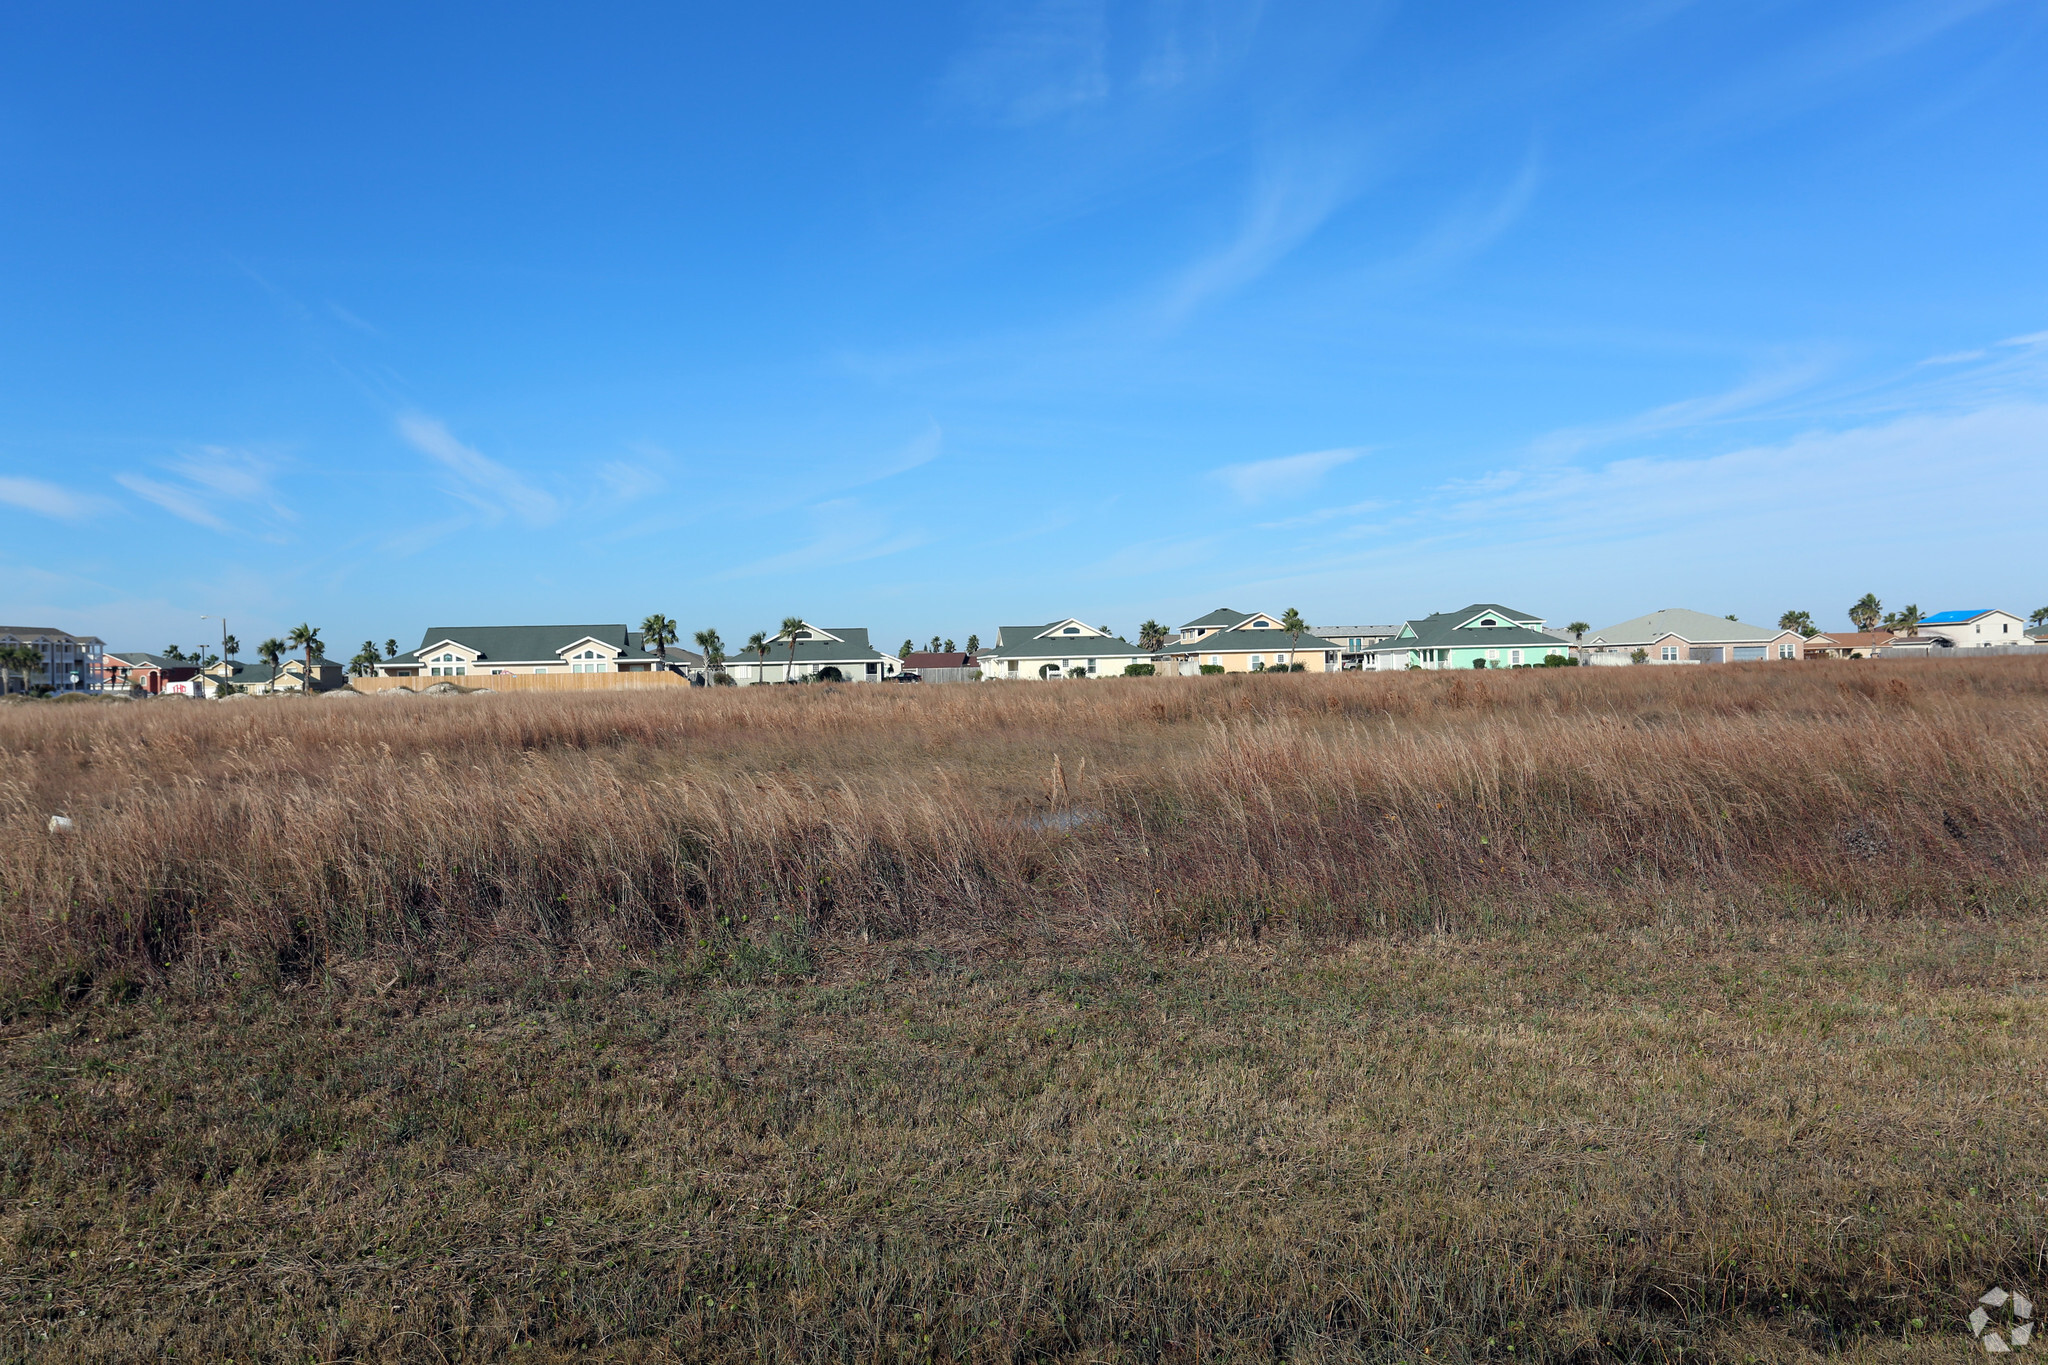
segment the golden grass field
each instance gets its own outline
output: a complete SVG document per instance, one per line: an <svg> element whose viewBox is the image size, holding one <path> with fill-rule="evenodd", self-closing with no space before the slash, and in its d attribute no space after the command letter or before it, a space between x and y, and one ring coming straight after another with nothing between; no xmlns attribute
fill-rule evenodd
<svg viewBox="0 0 2048 1365"><path fill-rule="evenodd" d="M2041 1289L2048 1242L2048 841L2048 661L2000 660L1134 680L1042 684L0 706L0 1154L0 1358L62 1360L1962 1360L1977 1351L1960 1319L1988 1285Z"/></svg>

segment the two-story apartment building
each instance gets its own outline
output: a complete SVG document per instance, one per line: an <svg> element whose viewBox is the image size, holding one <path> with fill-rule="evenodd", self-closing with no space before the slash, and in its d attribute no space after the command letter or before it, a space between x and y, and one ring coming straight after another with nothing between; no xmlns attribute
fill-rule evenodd
<svg viewBox="0 0 2048 1365"><path fill-rule="evenodd" d="M0 645L21 645L36 651L39 663L29 670L26 679L9 671L5 685L16 690L45 685L58 693L92 691L104 685L104 642L95 636L80 636L48 626L0 626Z"/></svg>

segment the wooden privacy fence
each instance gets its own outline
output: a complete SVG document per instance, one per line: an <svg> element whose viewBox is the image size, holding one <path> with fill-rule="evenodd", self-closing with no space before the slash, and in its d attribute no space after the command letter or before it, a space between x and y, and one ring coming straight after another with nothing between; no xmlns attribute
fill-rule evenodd
<svg viewBox="0 0 2048 1365"><path fill-rule="evenodd" d="M514 674L473 673L455 677L373 677L352 679L349 686L359 693L374 694L403 688L418 692L446 681L463 690L489 689L499 692L548 692L689 687L689 681L677 673L662 671L642 672Z"/></svg>

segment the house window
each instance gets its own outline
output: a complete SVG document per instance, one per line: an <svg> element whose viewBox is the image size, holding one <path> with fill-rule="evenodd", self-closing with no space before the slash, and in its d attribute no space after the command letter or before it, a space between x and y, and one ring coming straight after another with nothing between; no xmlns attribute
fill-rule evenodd
<svg viewBox="0 0 2048 1365"><path fill-rule="evenodd" d="M1679 648L1674 645L1664 645L1660 651L1660 660L1667 662L1676 661L1679 657Z"/></svg>
<svg viewBox="0 0 2048 1365"><path fill-rule="evenodd" d="M1795 657L1795 648L1790 642L1779 644L1778 651L1778 657L1782 660L1788 660Z"/></svg>
<svg viewBox="0 0 2048 1365"><path fill-rule="evenodd" d="M1209 661L1210 666L1222 666L1221 656L1211 655Z"/></svg>
<svg viewBox="0 0 2048 1365"><path fill-rule="evenodd" d="M1086 668L1088 673L1093 674L1097 673L1097 659L1091 658L1086 661Z"/></svg>
<svg viewBox="0 0 2048 1365"><path fill-rule="evenodd" d="M1512 649L1510 652L1510 662L1511 666L1522 666L1524 657L1522 649Z"/></svg>
<svg viewBox="0 0 2048 1365"><path fill-rule="evenodd" d="M1493 617L1488 617L1481 620L1480 624L1485 627L1492 627L1497 625L1497 621Z"/></svg>
<svg viewBox="0 0 2048 1365"><path fill-rule="evenodd" d="M1263 669L1264 665L1263 655L1254 654L1250 656L1250 667L1255 670Z"/></svg>
<svg viewBox="0 0 2048 1365"><path fill-rule="evenodd" d="M1081 633L1080 628L1075 626L1063 627L1062 634L1068 635L1075 635Z"/></svg>
<svg viewBox="0 0 2048 1365"><path fill-rule="evenodd" d="M1352 638L1349 643L1350 652L1361 652L1363 643L1361 638Z"/></svg>
<svg viewBox="0 0 2048 1365"><path fill-rule="evenodd" d="M1486 651L1486 656L1489 661L1497 661L1501 658L1499 649L1490 649Z"/></svg>
<svg viewBox="0 0 2048 1365"><path fill-rule="evenodd" d="M466 675L466 666L458 666L452 671L457 675Z"/></svg>

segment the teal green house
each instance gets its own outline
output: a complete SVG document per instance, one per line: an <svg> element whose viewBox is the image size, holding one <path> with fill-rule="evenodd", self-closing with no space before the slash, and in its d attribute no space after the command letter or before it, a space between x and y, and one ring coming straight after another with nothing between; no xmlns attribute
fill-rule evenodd
<svg viewBox="0 0 2048 1365"><path fill-rule="evenodd" d="M1362 664L1363 670L1510 668L1542 665L1547 658L1570 659L1571 645L1567 639L1543 630L1543 619L1497 605L1483 603L1406 622L1395 635L1365 647Z"/></svg>

